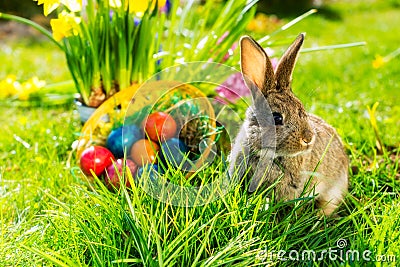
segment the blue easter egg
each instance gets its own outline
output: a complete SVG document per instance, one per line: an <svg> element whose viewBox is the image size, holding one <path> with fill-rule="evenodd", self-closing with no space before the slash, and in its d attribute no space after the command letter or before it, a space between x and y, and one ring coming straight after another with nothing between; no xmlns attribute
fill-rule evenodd
<svg viewBox="0 0 400 267"><path fill-rule="evenodd" d="M184 142L177 138L172 138L168 140L161 144L160 155L160 159L164 166L165 167L171 166L177 167L181 166L182 161L185 159L185 155L188 151L188 147L186 146Z"/></svg>
<svg viewBox="0 0 400 267"><path fill-rule="evenodd" d="M136 177L138 181L142 180L143 173L147 173L149 178L150 178L151 182L155 183L157 180L158 173L162 174L162 171L157 164L146 164L138 169L136 175Z"/></svg>
<svg viewBox="0 0 400 267"><path fill-rule="evenodd" d="M129 155L130 149L134 143L143 137L142 133L139 127L135 125L125 125L127 126L122 126L113 130L108 137L106 145L107 147L113 154L117 158L123 158L125 149Z"/></svg>

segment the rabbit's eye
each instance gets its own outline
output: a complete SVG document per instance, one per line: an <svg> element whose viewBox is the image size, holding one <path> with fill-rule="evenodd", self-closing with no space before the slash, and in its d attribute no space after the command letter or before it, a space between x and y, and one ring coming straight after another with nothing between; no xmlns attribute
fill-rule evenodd
<svg viewBox="0 0 400 267"><path fill-rule="evenodd" d="M281 114L277 112L273 112L272 114L273 116L275 125L283 125L283 118L282 114Z"/></svg>

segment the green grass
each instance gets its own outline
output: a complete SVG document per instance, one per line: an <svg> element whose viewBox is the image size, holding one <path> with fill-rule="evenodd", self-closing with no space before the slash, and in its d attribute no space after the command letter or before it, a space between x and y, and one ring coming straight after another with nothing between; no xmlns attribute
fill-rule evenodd
<svg viewBox="0 0 400 267"><path fill-rule="evenodd" d="M25 81L34 76L38 76L42 79L45 79L47 83L54 83L72 79L68 71L64 54L53 44L43 40L41 41L34 41L22 38L14 41L5 39L0 44L0 60L2 63L0 70L0 75L1 79L10 74L14 75L21 81Z"/></svg>
<svg viewBox="0 0 400 267"><path fill-rule="evenodd" d="M66 165L72 143L82 127L72 105L30 108L11 106L0 106L3 133L0 145L0 266L142 266L241 266L264 265L272 259L272 265L287 266L375 266L396 266L400 260L400 223L399 178L400 110L397 102L400 96L398 77L400 70L399 58L394 59L378 69L372 69L372 62L376 54L385 55L398 48L398 26L400 22L400 10L378 0L354 4L352 0L334 4L330 7L341 14L342 20L330 20L317 13L288 31L294 36L299 32L307 32L305 47L360 41L367 41L367 46L340 50L305 53L300 56L294 75L294 90L309 109L335 126L344 140L351 162L351 181L350 192L340 210L340 218L319 218L305 200L294 203L273 203L265 210L270 191L249 196L239 186L224 198L196 208L177 207L158 202L136 187L113 194L100 183L89 184L78 175L73 175ZM51 44L19 43L2 43L20 52L18 57L1 50L2 65L0 71L1 78L7 74L14 74L25 79L35 75L44 80L57 82L69 77L63 57ZM331 260L326 256L322 261L280 261L277 256L278 250L285 250L287 258L291 250L300 251L313 250L318 253L331 248L336 250L339 239L345 239L348 245L336 255L345 255L342 251L359 251L360 261ZM376 137L368 117L367 106L371 106L376 102L380 103L376 112L379 134L387 150L382 156L376 149ZM370 259L384 255L396 257L397 262L367 262L362 259L362 252L371 250Z"/></svg>

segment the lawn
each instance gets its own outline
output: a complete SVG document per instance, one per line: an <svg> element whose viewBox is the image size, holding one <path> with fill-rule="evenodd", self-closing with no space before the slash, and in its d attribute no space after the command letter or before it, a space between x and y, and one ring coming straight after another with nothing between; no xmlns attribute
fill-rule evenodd
<svg viewBox="0 0 400 267"><path fill-rule="evenodd" d="M249 195L239 186L223 198L199 207L178 207L156 201L136 187L112 193L99 182L89 183L74 171L77 164L67 165L72 142L77 138L82 126L72 103L55 106L34 106L0 104L3 136L0 145L0 219L1 223L0 246L0 266L252 266L276 265L285 266L396 266L400 260L400 168L400 107L397 102L400 97L400 56L375 69L372 64L377 55L385 56L399 48L398 26L400 22L400 10L394 5L395 1L348 1L332 1L328 10L322 10L287 30L284 35L292 38L300 32L307 32L304 48L354 42L365 41L367 45L350 48L302 53L294 73L293 88L308 110L322 117L334 126L343 139L350 159L350 191L339 211L339 217L321 218L305 200L299 200L294 203L268 203L269 191ZM36 75L50 83L70 79L63 55L53 44L43 41L21 40L2 40L0 44L0 79L11 73L24 80ZM369 110L376 102L380 102L374 114L377 123L372 125ZM376 143L379 138L383 149L379 149ZM219 175L211 170L209 175ZM313 260L312 251L317 255Z"/></svg>

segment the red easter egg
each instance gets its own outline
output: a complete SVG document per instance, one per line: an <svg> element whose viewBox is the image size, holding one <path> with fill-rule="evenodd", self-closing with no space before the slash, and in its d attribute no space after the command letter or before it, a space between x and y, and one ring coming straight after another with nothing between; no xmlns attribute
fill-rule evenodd
<svg viewBox="0 0 400 267"><path fill-rule="evenodd" d="M110 187L115 186L113 187L119 188L120 184L120 181L119 176L121 177L123 176L124 166L124 159L117 159L115 162L106 168L106 174L104 178L107 186ZM131 160L130 159L126 159L125 166L125 174L126 174L129 170L133 178L134 177L135 177L138 166ZM125 175L125 179L125 183L127 187L130 187L130 183L127 175Z"/></svg>
<svg viewBox="0 0 400 267"><path fill-rule="evenodd" d="M145 132L153 142L163 142L175 136L177 129L177 125L174 119L169 114L162 112L156 112L149 115L143 122L143 128Z"/></svg>
<svg viewBox="0 0 400 267"><path fill-rule="evenodd" d="M147 164L148 163L155 163L157 159L157 153L159 150L159 145L156 143L152 141L146 139L142 139L133 144L133 145L130 152L130 155L133 160L138 166L142 166Z"/></svg>
<svg viewBox="0 0 400 267"><path fill-rule="evenodd" d="M80 165L82 170L84 174L91 176L91 169L99 177L104 171L115 159L113 155L107 148L99 146L91 146L83 151L81 155L80 161Z"/></svg>

